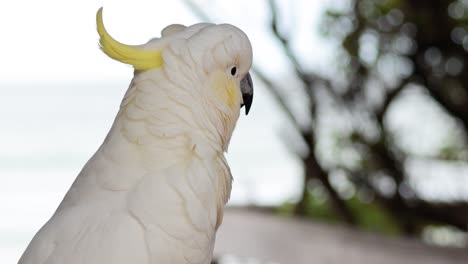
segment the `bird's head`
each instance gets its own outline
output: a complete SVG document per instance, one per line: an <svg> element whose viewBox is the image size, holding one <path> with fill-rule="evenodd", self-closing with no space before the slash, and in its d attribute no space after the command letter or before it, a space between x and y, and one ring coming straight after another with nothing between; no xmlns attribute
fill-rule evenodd
<svg viewBox="0 0 468 264"><path fill-rule="evenodd" d="M198 24L188 27L180 25L171 25L162 30L161 38L156 38L143 45L135 46L120 43L110 36L104 27L101 7L97 14L97 27L100 38L100 45L103 52L113 59L133 66L137 75L144 76L140 78L162 75L171 83L172 89L177 89L184 92L183 95L190 97L191 102L187 104L193 112L208 116L204 119L210 119L223 138L223 145L227 146L242 106L245 106L245 111L247 115L252 104L253 94L253 86L249 70L252 64L252 49L248 37L238 28L228 24L217 25L205 23Z"/></svg>

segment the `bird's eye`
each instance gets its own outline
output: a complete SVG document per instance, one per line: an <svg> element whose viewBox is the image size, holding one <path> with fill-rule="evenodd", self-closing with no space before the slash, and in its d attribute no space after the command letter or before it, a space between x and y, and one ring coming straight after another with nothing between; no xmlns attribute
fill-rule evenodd
<svg viewBox="0 0 468 264"><path fill-rule="evenodd" d="M234 76L235 76L237 72L237 68L235 66L231 68L231 75Z"/></svg>

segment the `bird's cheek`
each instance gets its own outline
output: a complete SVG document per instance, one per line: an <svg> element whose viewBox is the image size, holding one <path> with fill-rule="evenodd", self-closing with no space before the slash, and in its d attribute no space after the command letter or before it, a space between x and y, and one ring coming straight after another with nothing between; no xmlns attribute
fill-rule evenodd
<svg viewBox="0 0 468 264"><path fill-rule="evenodd" d="M224 89L226 93L226 97L225 102L229 109L234 110L239 110L240 106L240 99L241 95L239 85L232 79L228 81L228 82Z"/></svg>
<svg viewBox="0 0 468 264"><path fill-rule="evenodd" d="M234 79L227 77L223 72L215 74L212 78L211 86L218 102L225 107L231 111L235 110L239 110L241 99L241 95L239 85Z"/></svg>

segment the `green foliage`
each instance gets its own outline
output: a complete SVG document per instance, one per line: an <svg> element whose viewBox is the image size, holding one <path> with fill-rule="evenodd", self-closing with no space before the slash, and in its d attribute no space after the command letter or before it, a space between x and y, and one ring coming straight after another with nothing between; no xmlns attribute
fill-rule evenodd
<svg viewBox="0 0 468 264"><path fill-rule="evenodd" d="M339 222L339 219L327 202L322 198L320 198L310 192L307 192L305 202L305 214L304 216L311 219L318 220L325 222ZM294 215L296 208L297 204L288 202L281 204L276 210L277 215L290 216Z"/></svg>
<svg viewBox="0 0 468 264"><path fill-rule="evenodd" d="M438 158L442 160L454 160L452 161L460 160L460 154L461 150L455 146L443 146L439 151L439 153Z"/></svg>
<svg viewBox="0 0 468 264"><path fill-rule="evenodd" d="M397 223L388 212L383 209L373 202L364 202L355 196L345 202L357 220L357 227L363 230L390 235L396 235L401 233L401 232ZM308 191L307 198L305 217L315 220L331 223L336 223L340 221L339 217L336 214L329 203L329 200L324 200L314 195ZM278 207L276 210L277 215L289 216L293 215L297 204L287 202Z"/></svg>
<svg viewBox="0 0 468 264"><path fill-rule="evenodd" d="M367 203L361 201L356 196L346 202L353 213L357 220L358 225L361 229L391 235L401 234L398 224L391 216L388 212L380 207L374 202Z"/></svg>
<svg viewBox="0 0 468 264"><path fill-rule="evenodd" d="M393 9L399 8L401 5L401 1L399 0L384 0L382 1L375 1L377 6L379 10L382 14L386 14Z"/></svg>
<svg viewBox="0 0 468 264"><path fill-rule="evenodd" d="M307 198L306 215L307 216L311 218L318 219L322 221L335 223L333 222L339 222L339 220L337 216L330 205L328 204L328 200L317 196L309 192L309 194Z"/></svg>

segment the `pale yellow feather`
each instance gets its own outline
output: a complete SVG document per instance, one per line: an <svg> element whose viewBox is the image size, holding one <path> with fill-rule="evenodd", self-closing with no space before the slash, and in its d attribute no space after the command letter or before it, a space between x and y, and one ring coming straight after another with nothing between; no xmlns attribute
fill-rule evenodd
<svg viewBox="0 0 468 264"><path fill-rule="evenodd" d="M160 51L152 51L144 50L138 47L124 44L119 42L110 36L106 29L104 25L102 16L103 8L101 7L98 11L96 16L97 28L98 33L100 37L99 43L101 48L103 52L111 58L124 63L132 65L136 70L148 70L158 68L163 65L163 59Z"/></svg>

